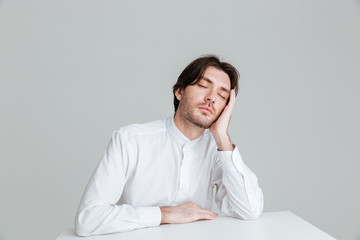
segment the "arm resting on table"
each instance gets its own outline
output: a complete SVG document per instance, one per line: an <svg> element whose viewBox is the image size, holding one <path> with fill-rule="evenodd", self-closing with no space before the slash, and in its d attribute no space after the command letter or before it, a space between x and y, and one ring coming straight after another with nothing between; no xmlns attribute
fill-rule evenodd
<svg viewBox="0 0 360 240"><path fill-rule="evenodd" d="M215 201L221 211L227 215L246 220L252 220L257 218L262 214L264 202L263 198L263 194L258 184L257 177L244 163L237 147L232 151L219 151L217 161L215 164L215 170L213 173L213 182L216 187Z"/></svg>

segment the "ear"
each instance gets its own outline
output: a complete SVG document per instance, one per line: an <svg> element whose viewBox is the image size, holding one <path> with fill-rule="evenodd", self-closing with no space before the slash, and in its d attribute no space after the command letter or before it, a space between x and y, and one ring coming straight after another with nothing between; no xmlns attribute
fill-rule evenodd
<svg viewBox="0 0 360 240"><path fill-rule="evenodd" d="M175 92L175 94L176 98L180 101L184 91L184 89L178 88Z"/></svg>

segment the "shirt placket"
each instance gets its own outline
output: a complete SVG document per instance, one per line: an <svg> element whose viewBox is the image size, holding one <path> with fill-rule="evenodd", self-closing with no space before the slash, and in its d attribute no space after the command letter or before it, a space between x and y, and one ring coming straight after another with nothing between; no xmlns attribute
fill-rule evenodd
<svg viewBox="0 0 360 240"><path fill-rule="evenodd" d="M189 143L184 144L182 151L183 155L180 168L179 179L178 191L176 197L176 203L179 204L186 203L184 202L188 201L187 197L188 197L190 174L191 165L192 161L191 162L192 155L191 146L191 142L187 142Z"/></svg>

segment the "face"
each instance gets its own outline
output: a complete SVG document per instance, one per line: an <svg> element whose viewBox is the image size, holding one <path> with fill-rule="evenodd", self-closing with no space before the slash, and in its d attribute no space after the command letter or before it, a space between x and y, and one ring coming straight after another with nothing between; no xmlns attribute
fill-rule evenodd
<svg viewBox="0 0 360 240"><path fill-rule="evenodd" d="M222 112L226 105L230 94L230 89L231 85L229 76L225 72L214 67L208 67L205 71L203 76L196 84L187 86L184 90L178 89L175 94L177 98L180 102L176 114L180 114L180 117L201 128L208 128L215 122Z"/></svg>

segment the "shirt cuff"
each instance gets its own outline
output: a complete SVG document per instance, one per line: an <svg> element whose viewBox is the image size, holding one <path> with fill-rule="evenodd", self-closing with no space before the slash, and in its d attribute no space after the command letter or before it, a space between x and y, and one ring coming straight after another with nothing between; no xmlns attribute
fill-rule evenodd
<svg viewBox="0 0 360 240"><path fill-rule="evenodd" d="M159 226L161 222L161 212L159 207L142 207L140 208L139 208L140 221L139 224L145 227L152 227Z"/></svg>
<svg viewBox="0 0 360 240"><path fill-rule="evenodd" d="M233 151L218 151L218 153L219 159L222 164L223 171L226 172L232 172L236 171L242 173L246 167L244 162L236 145Z"/></svg>

